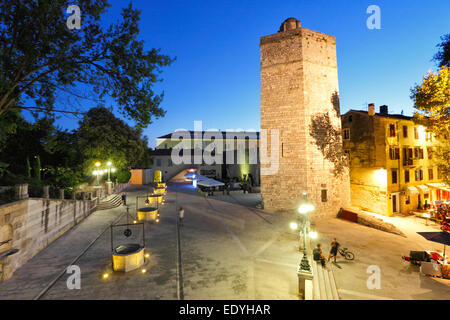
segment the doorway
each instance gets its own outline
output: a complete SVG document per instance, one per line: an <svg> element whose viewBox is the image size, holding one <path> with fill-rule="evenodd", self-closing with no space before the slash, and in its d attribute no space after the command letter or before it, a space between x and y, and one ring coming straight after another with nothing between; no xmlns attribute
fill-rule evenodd
<svg viewBox="0 0 450 320"><path fill-rule="evenodd" d="M399 213L399 194L397 193L393 194L392 195L391 197L392 201L392 213Z"/></svg>

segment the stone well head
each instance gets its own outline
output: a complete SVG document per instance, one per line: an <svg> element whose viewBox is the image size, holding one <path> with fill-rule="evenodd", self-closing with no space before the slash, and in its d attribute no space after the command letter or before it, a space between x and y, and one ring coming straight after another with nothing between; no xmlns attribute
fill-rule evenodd
<svg viewBox="0 0 450 320"><path fill-rule="evenodd" d="M301 28L301 23L295 18L291 18L293 17L286 19L281 25L279 31L280 32L284 32L299 29Z"/></svg>

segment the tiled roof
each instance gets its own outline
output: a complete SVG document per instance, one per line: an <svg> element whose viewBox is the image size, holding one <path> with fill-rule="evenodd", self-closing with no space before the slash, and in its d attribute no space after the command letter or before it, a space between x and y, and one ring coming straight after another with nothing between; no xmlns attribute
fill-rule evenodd
<svg viewBox="0 0 450 320"><path fill-rule="evenodd" d="M390 118L408 120L413 120L413 117L399 114L389 114L375 113L375 116L386 118ZM358 110L354 110L352 109L350 110L341 116L342 117L350 113L357 113L369 116L367 111Z"/></svg>

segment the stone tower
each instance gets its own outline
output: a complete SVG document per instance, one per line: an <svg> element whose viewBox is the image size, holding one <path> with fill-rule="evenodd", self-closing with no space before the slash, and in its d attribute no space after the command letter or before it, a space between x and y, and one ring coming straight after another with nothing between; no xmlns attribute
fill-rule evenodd
<svg viewBox="0 0 450 320"><path fill-rule="evenodd" d="M334 145L333 150L342 153L341 124L339 105L336 41L333 36L302 28L300 22L294 18L289 18L283 22L278 33L262 37L260 41L261 57L261 130L279 130L279 155L278 172L267 176L261 170L261 192L265 210L275 211L297 208L305 191L316 207L316 215L336 215L341 207L347 206L350 202L349 176L347 167L339 174L335 174L336 162L326 156L329 146ZM339 141L333 144L327 144L329 132L334 132ZM320 150L318 141L325 142L325 150ZM310 131L313 123L323 129ZM271 150L272 142L269 137L267 150ZM268 166L261 164L261 169Z"/></svg>

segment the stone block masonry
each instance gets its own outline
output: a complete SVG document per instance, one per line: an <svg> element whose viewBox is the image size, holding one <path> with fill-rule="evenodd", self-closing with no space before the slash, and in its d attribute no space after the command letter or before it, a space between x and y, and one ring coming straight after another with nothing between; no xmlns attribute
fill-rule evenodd
<svg viewBox="0 0 450 320"><path fill-rule="evenodd" d="M7 243L0 246L0 256L15 249L20 251L6 257L0 258L0 282L9 279L17 269L28 261L40 251L82 220L90 214L95 208L97 203L97 199L80 201L74 200L54 200L33 198L29 198L0 206L0 242L12 239Z"/></svg>
<svg viewBox="0 0 450 320"><path fill-rule="evenodd" d="M312 200L316 208L316 215L336 215L340 208L350 205L350 193L348 167L339 176L334 173L335 164L329 161L319 149L310 133L310 127L313 118L328 115L332 127L340 133L341 128L336 50L336 39L328 35L303 28L296 19L290 18L283 23L278 33L260 38L261 56L261 130L279 130L280 135L279 148L279 171L272 175L261 175L261 191L264 208L271 211L289 210L298 207L304 191L308 192L308 198ZM271 150L272 141L268 141L268 150ZM267 165L261 164L262 169Z"/></svg>

